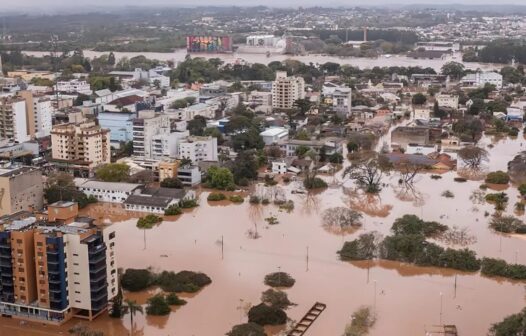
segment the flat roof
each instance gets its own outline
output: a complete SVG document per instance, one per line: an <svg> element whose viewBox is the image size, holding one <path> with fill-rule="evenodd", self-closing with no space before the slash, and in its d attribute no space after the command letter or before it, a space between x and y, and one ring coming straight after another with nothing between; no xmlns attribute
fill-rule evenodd
<svg viewBox="0 0 526 336"><path fill-rule="evenodd" d="M75 178L74 181L76 188L83 188L98 189L112 191L127 192L131 192L136 189L142 186L142 184L127 183L119 182L104 182L79 178Z"/></svg>
<svg viewBox="0 0 526 336"><path fill-rule="evenodd" d="M284 128L278 127L273 127L275 128L270 128L260 133L261 136L274 136L279 135L285 132L288 134L288 130Z"/></svg>

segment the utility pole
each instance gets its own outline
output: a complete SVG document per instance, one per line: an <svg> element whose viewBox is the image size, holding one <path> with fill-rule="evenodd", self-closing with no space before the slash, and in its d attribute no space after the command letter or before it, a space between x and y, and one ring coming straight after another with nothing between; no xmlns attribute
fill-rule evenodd
<svg viewBox="0 0 526 336"><path fill-rule="evenodd" d="M440 325L442 325L443 309L443 294L444 293L440 292Z"/></svg>
<svg viewBox="0 0 526 336"><path fill-rule="evenodd" d="M307 246L306 249L306 271L309 271L309 246Z"/></svg>
<svg viewBox="0 0 526 336"><path fill-rule="evenodd" d="M55 76L55 89L54 88L55 93L56 109L59 110L59 103L58 82L58 77L56 77L56 75L58 72L58 66L59 68L58 59L58 37L55 35L51 34L51 41L50 39L51 47L51 56L54 74Z"/></svg>
<svg viewBox="0 0 526 336"><path fill-rule="evenodd" d="M224 258L224 243L223 234L221 237L221 255L223 261Z"/></svg>

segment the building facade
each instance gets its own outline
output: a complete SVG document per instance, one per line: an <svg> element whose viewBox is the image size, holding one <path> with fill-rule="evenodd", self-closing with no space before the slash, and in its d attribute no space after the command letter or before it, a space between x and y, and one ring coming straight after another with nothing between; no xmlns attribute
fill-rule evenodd
<svg viewBox="0 0 526 336"><path fill-rule="evenodd" d="M133 120L133 151L135 156L151 159L155 156L154 149L154 137L161 135L170 133L170 118L166 115L160 114L150 110L146 111L140 111L137 118Z"/></svg>
<svg viewBox="0 0 526 336"><path fill-rule="evenodd" d="M3 261L0 267L0 308L2 315L24 320L59 325L76 316L91 320L107 310L108 302L118 294L118 277L115 256L115 231L110 227L96 227L92 218L78 218L78 204L71 202L58 202L49 206L47 217L43 214L19 213L1 218L0 223L4 229L0 232L0 257Z"/></svg>
<svg viewBox="0 0 526 336"><path fill-rule="evenodd" d="M43 206L43 181L41 171L33 167L18 167L16 168L8 168L0 169L0 216L7 215L21 211L27 211L31 209L40 210Z"/></svg>
<svg viewBox="0 0 526 336"><path fill-rule="evenodd" d="M272 107L278 109L290 109L294 107L294 102L299 99L305 99L305 83L303 77L288 77L286 72L278 71L276 74L276 79L273 83L272 88Z"/></svg>
<svg viewBox="0 0 526 336"><path fill-rule="evenodd" d="M202 136L191 136L179 142L179 146L178 155L179 159L187 159L191 160L194 164L200 161L217 161L218 157L217 138L209 136L208 137Z"/></svg>
<svg viewBox="0 0 526 336"><path fill-rule="evenodd" d="M28 125L30 124L28 121L26 109L26 101L22 98L13 98L10 97L6 98L0 99L0 138L9 140L17 143L21 143L30 140L30 134L28 130Z"/></svg>

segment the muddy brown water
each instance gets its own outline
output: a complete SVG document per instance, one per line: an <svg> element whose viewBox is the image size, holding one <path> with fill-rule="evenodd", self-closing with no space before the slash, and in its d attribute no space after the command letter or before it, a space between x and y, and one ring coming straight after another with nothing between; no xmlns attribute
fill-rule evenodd
<svg viewBox="0 0 526 336"><path fill-rule="evenodd" d="M349 263L339 261L336 253L341 247L343 241L352 239L361 233L372 231L388 234L394 219L408 213L414 214L452 226L465 227L476 237L476 242L468 246L482 256L498 257L508 261L526 264L526 243L523 238L496 234L488 228L489 217L484 214L494 212L493 205L470 200L471 192L479 190L480 181L454 182L455 172L442 173L442 179L432 180L429 173L418 176L413 190L400 191L397 185L398 175L384 176L385 187L378 197L367 197L359 193L343 193L342 184L352 191L352 183L342 180L339 173L334 177L323 177L331 184L327 190L311 195L290 194L297 182L282 186L296 207L290 214L273 205L232 204L228 202L214 204L206 201L207 191L200 193L200 207L145 231L136 228L137 214L128 214L115 205L99 204L92 206L87 212L106 222L111 221L118 234L117 261L121 268L144 268L150 266L157 270L187 270L201 271L209 275L214 282L195 295L183 296L189 302L165 317L135 316L135 335L223 335L234 325L247 320L245 313L250 304L259 304L261 292L268 288L262 282L266 274L279 270L289 272L297 281L287 292L290 300L297 304L286 312L291 319L299 320L316 301L327 303L327 308L306 335L341 335L353 312L363 305L369 305L376 311L378 319L369 335L422 335L434 325L441 323L457 325L460 335L485 335L491 323L499 321L505 316L520 311L525 305L525 283L484 277L477 273L466 273L452 270L415 266L387 261ZM381 214L364 214L364 226L356 232L345 236L329 233L323 228L320 217L325 209L337 206L347 206L359 204L382 210ZM32 324L23 324L4 318L0 320L0 335L50 335L67 334L67 329L80 321L74 319L61 328ZM506 169L507 162L522 148L520 144L525 142L522 136L515 139L501 139L490 150L489 170ZM101 330L107 335L129 335L130 324L129 316L117 320L102 316L89 325L92 329ZM142 304L157 291L151 289L145 292L124 294ZM506 211L511 214L518 195L516 188L511 185L506 191L511 198ZM280 224L268 226L263 218L276 215ZM260 239L252 239L247 236L247 231L257 229ZM446 190L452 191L454 198L445 198L440 195ZM282 328L268 328L269 333L278 333ZM224 252L222 257L220 241L223 236ZM484 138L482 144L492 143L492 139Z"/></svg>

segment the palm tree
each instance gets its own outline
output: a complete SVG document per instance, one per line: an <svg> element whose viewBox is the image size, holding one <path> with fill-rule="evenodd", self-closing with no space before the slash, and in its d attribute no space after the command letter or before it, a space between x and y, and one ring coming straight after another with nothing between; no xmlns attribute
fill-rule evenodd
<svg viewBox="0 0 526 336"><path fill-rule="evenodd" d="M127 311L130 315L131 326L130 329L130 335L133 335L133 325L134 327L133 320L134 316L138 311L142 314L144 313L143 308L142 306L138 304L134 301L128 299L126 300L125 311Z"/></svg>

